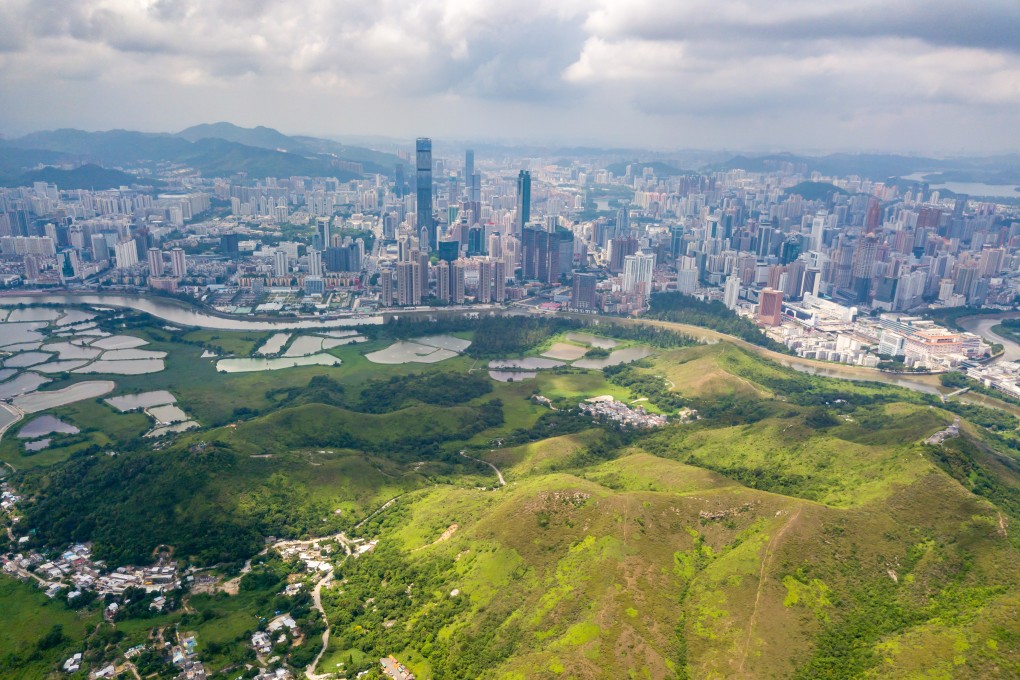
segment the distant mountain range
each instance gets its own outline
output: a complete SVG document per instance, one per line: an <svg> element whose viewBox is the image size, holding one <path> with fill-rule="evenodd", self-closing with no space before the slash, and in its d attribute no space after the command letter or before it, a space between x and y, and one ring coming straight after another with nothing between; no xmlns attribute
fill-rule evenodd
<svg viewBox="0 0 1020 680"><path fill-rule="evenodd" d="M0 140L0 186L24 185L43 177L61 187L106 188L141 182L152 185L152 180L136 177L131 171L155 171L160 164L171 163L190 167L207 177L230 176L241 172L252 178L285 177L294 175L335 177L344 182L362 176L338 161L361 163L363 173L391 176L401 159L393 154L316 137L289 136L269 127L243 128L227 122L196 125L174 134L115 130L99 132L65 129L38 132L10 140ZM872 180L911 184L898 178L924 172L929 182L978 182L1020 185L1020 154L943 159L892 154L837 154L809 156L788 153L727 155L722 153L687 151L672 153L619 149L520 147L522 156L562 156L561 164L579 158L591 161L601 158L615 174L622 175L627 165L652 168L657 176L737 169L759 172L781 168L785 163L809 172L838 176L860 176ZM479 155L490 153L505 156L512 148L480 144L474 147ZM72 170L53 168L41 171L41 166L72 166ZM96 167L79 170L83 164Z"/></svg>
<svg viewBox="0 0 1020 680"><path fill-rule="evenodd" d="M152 170L159 164L172 163L190 167L207 177L230 176L241 172L252 178L303 176L335 177L342 181L359 178L363 174L339 165L338 161L360 163L364 173L392 175L399 158L395 155L311 137L290 137L267 127L243 128L227 122L194 126L175 134L116 130L97 132L67 129L38 132L14 139L0 141L0 185L12 186L29 184L43 176L60 187L101 189L133 184L154 184L151 180L139 178L127 171L142 169ZM39 166L76 166L70 170L52 167L39 170ZM86 171L77 166L92 166Z"/></svg>

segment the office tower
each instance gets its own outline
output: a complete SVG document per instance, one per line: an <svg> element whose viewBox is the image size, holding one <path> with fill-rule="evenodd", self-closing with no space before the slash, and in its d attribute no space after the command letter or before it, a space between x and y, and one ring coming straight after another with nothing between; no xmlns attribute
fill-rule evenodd
<svg viewBox="0 0 1020 680"><path fill-rule="evenodd" d="M471 201L473 183L475 175L474 164L474 151L468 148L465 152L465 168L464 172L465 188L465 195L468 201Z"/></svg>
<svg viewBox="0 0 1020 680"><path fill-rule="evenodd" d="M551 285L558 281L561 272L560 253L560 234L532 228L525 228L522 233L523 261L522 274L525 279L537 280Z"/></svg>
<svg viewBox="0 0 1020 680"><path fill-rule="evenodd" d="M109 247L105 237L101 234L92 234L90 241L91 242L92 258L94 262L99 262L110 259Z"/></svg>
<svg viewBox="0 0 1020 680"><path fill-rule="evenodd" d="M493 285L494 301L498 303L503 303L506 299L506 265L504 260L501 258L495 260L493 264Z"/></svg>
<svg viewBox="0 0 1020 680"><path fill-rule="evenodd" d="M415 306L420 305L422 296L421 285L420 263L416 260L397 263L397 292L398 306Z"/></svg>
<svg viewBox="0 0 1020 680"><path fill-rule="evenodd" d="M240 254L239 244L241 243L241 234L235 233L224 233L219 239L219 251L228 258L237 259Z"/></svg>
<svg viewBox="0 0 1020 680"><path fill-rule="evenodd" d="M821 210L812 220L809 250L821 251L823 245L824 231L827 219L827 213Z"/></svg>
<svg viewBox="0 0 1020 680"><path fill-rule="evenodd" d="M730 275L726 280L724 290L724 303L727 308L731 310L735 310L738 303L740 287L740 278L735 275Z"/></svg>
<svg viewBox="0 0 1020 680"><path fill-rule="evenodd" d="M805 271L802 292L803 295L811 294L813 296L818 296L822 279L821 273L820 269L810 268Z"/></svg>
<svg viewBox="0 0 1020 680"><path fill-rule="evenodd" d="M383 269L380 273L381 292L380 293L380 304L385 307L390 307L393 303L393 287L394 281L393 272L388 269Z"/></svg>
<svg viewBox="0 0 1020 680"><path fill-rule="evenodd" d="M618 209L616 219L615 233L618 238L627 238L630 227L629 212L629 207L625 205Z"/></svg>
<svg viewBox="0 0 1020 680"><path fill-rule="evenodd" d="M448 262L452 262L460 258L460 245L459 241L453 240L448 240L446 241L440 241L438 245L438 255L439 259Z"/></svg>
<svg viewBox="0 0 1020 680"><path fill-rule="evenodd" d="M797 259L790 263L787 267L785 284L781 287L784 292L785 299L800 299L803 291L803 285L806 269L805 261Z"/></svg>
<svg viewBox="0 0 1020 680"><path fill-rule="evenodd" d="M432 141L428 138L417 138L416 143L416 167L417 227L420 233L427 230L427 240L423 240L421 245L426 249L436 250L438 242L438 235L433 218Z"/></svg>
<svg viewBox="0 0 1020 680"><path fill-rule="evenodd" d="M878 238L869 235L859 240L853 258L853 279L852 284L857 300L862 301L867 299L871 286L871 280L878 247Z"/></svg>
<svg viewBox="0 0 1020 680"><path fill-rule="evenodd" d="M444 260L440 260L435 269L436 281L436 296L441 302L448 303L451 301L450 283L451 282L450 263Z"/></svg>
<svg viewBox="0 0 1020 680"><path fill-rule="evenodd" d="M518 176L517 183L516 232L521 234L524 227L530 220L531 196L531 181L530 172L521 169Z"/></svg>
<svg viewBox="0 0 1020 680"><path fill-rule="evenodd" d="M429 292L429 277L430 273L429 268L430 259L427 252L419 251L417 254L417 261L419 265L420 283L421 297L427 296Z"/></svg>
<svg viewBox="0 0 1020 680"><path fill-rule="evenodd" d="M772 239L773 229L770 225L762 224L758 226L756 240L756 247L755 251L758 256L762 258L766 257L771 253L772 247L771 243Z"/></svg>
<svg viewBox="0 0 1020 680"><path fill-rule="evenodd" d="M394 195L399 198L402 198L406 192L406 184L405 171L403 163L397 163L395 167L395 178Z"/></svg>
<svg viewBox="0 0 1020 680"><path fill-rule="evenodd" d="M277 278L285 277L288 273L288 258L286 252L282 250L276 250L274 254L274 264L273 275Z"/></svg>
<svg viewBox="0 0 1020 680"><path fill-rule="evenodd" d="M683 231L682 227L676 226L670 230L670 255L672 259L677 259L682 255L683 239Z"/></svg>
<svg viewBox="0 0 1020 680"><path fill-rule="evenodd" d="M465 300L465 279L466 265L464 261L460 260L453 263L451 270L451 282L450 287L451 291L451 301L455 304L463 304Z"/></svg>
<svg viewBox="0 0 1020 680"><path fill-rule="evenodd" d="M596 292L597 276L592 273L576 273L573 278L573 290L571 300L571 308L576 310L585 311L597 311L597 297Z"/></svg>
<svg viewBox="0 0 1020 680"><path fill-rule="evenodd" d="M318 250L312 248L308 250L308 274L311 276L322 276L322 253Z"/></svg>
<svg viewBox="0 0 1020 680"><path fill-rule="evenodd" d="M469 224L475 224L481 222L481 173L475 172L473 176L469 201Z"/></svg>
<svg viewBox="0 0 1020 680"><path fill-rule="evenodd" d="M610 257L608 269L612 274L619 274L623 271L624 263L624 258L637 252L638 243L636 239L632 238L615 238L610 240Z"/></svg>
<svg viewBox="0 0 1020 680"><path fill-rule="evenodd" d="M484 255L484 230L480 227L476 226L470 228L468 231L468 237L467 241L468 245L468 256Z"/></svg>
<svg viewBox="0 0 1020 680"><path fill-rule="evenodd" d="M331 246L332 242L330 227L330 218L327 217L317 218L316 225L316 234L321 242L323 248Z"/></svg>
<svg viewBox="0 0 1020 680"><path fill-rule="evenodd" d="M624 293L640 295L646 299L650 296L651 292L655 259L654 255L641 253L625 256L622 287Z"/></svg>
<svg viewBox="0 0 1020 680"><path fill-rule="evenodd" d="M770 288L763 288L760 293L758 316L759 322L765 325L772 326L777 326L781 325L783 292Z"/></svg>
<svg viewBox="0 0 1020 680"><path fill-rule="evenodd" d="M163 262L162 251L157 248L150 248L147 252L147 257L149 272L149 276L160 277L163 275Z"/></svg>

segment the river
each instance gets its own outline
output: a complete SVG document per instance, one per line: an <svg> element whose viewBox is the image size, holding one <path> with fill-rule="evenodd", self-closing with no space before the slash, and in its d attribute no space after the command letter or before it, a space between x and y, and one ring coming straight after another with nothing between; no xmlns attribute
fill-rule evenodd
<svg viewBox="0 0 1020 680"><path fill-rule="evenodd" d="M1006 312L1001 314L987 315L980 315L961 318L957 322L960 326L968 331L979 335L993 342L1003 345L1005 351L999 360L1012 361L1020 360L1020 344L1010 339L993 332L991 329L1006 319L1013 319L1020 318L1020 313L1014 312Z"/></svg>
<svg viewBox="0 0 1020 680"><path fill-rule="evenodd" d="M360 325L377 325L383 322L382 317L287 321L254 321L213 315L187 306L182 302L151 297L116 294L43 294L0 297L0 306L43 304L72 305L77 304L133 308L175 324L223 330L270 330L324 328ZM940 394L938 376L922 375L890 374L873 369L818 361L777 353L739 339L700 327L645 319L623 319L602 316L601 323L645 324L668 327L706 342L727 341L766 357L788 368L815 375L857 381L870 381L886 383L931 394ZM1018 318L1020 313L1005 313L1000 315L968 317L959 322L965 328L1006 346L1005 360L1020 359L1020 345L991 333L989 329L1005 318ZM450 315L426 309L420 315L429 317ZM529 314L513 310L486 310L492 313ZM590 315L562 314L588 321L594 320ZM464 314L477 315L477 311L465 310ZM402 316L415 316L419 314L405 312Z"/></svg>
<svg viewBox="0 0 1020 680"><path fill-rule="evenodd" d="M34 295L0 296L0 306L14 306L19 304L90 305L129 308L144 312L176 325L221 330L254 331L331 328L383 324L381 316L354 318L312 319L269 321L259 321L215 315L189 306L182 302L144 296L117 294L40 294Z"/></svg>
<svg viewBox="0 0 1020 680"><path fill-rule="evenodd" d="M1010 198L1015 199L1020 198L1020 193L1016 184L992 184L972 182L957 182L935 183L928 182L929 191L941 191L947 189L956 194L964 194L977 197ZM901 177L905 180L919 182L925 182L924 175L931 174L924 171Z"/></svg>

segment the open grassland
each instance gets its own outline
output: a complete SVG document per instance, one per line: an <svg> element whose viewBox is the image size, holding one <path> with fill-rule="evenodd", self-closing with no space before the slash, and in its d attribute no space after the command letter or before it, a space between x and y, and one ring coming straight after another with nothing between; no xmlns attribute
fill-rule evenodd
<svg viewBox="0 0 1020 680"><path fill-rule="evenodd" d="M80 642L98 622L99 616L93 612L80 613L69 609L59 600L50 600L34 585L20 582L6 576L0 576L0 602L2 606L3 624L0 628L0 658L17 659L17 664L5 664L2 677L26 680L43 677L75 651L80 651ZM57 634L52 634L57 626Z"/></svg>

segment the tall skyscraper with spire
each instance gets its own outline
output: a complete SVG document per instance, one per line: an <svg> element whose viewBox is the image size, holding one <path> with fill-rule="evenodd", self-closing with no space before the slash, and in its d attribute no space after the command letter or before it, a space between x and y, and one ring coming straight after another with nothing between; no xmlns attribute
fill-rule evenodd
<svg viewBox="0 0 1020 680"><path fill-rule="evenodd" d="M516 234L520 237L524 228L530 220L531 194L531 181L530 172L522 169L519 173L517 183L517 217Z"/></svg>
<svg viewBox="0 0 1020 680"><path fill-rule="evenodd" d="M419 233L426 228L428 236L428 248L434 252L438 246L438 236L433 217L433 205L432 196L433 188L432 143L430 138L417 138L416 143L416 154L417 224Z"/></svg>

